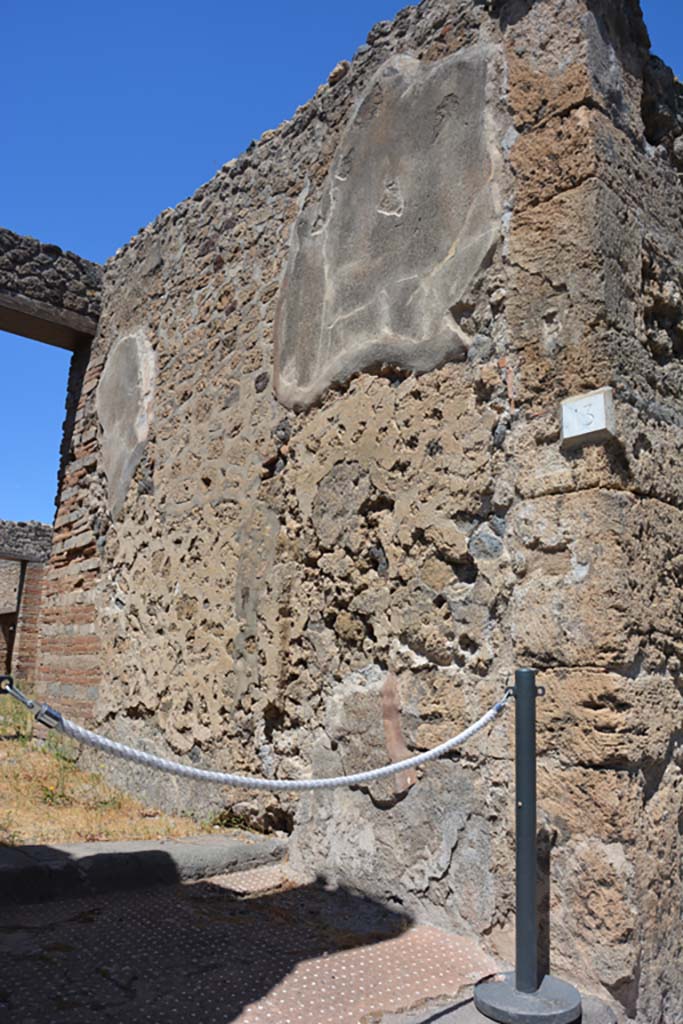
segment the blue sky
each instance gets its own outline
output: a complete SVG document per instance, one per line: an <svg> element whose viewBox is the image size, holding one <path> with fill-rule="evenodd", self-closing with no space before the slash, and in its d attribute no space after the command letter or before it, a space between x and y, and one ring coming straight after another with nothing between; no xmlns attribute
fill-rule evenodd
<svg viewBox="0 0 683 1024"><path fill-rule="evenodd" d="M3 152L0 164L0 225L60 245L92 260L103 261L164 208L178 203L263 132L290 116L298 105L307 101L338 60L351 57L375 21L392 18L406 0L346 0L342 5L314 0L262 0L258 5L205 0L196 3L119 0L118 4L95 4L89 1L4 0L0 93L3 97ZM0 518L52 520L69 353L0 332L0 377L4 444L0 458ZM644 0L642 5L654 48L683 78L683 7L678 0Z"/></svg>

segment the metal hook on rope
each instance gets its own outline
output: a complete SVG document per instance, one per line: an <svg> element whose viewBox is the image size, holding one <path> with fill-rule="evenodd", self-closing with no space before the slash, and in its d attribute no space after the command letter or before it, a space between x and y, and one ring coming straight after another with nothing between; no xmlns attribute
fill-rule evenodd
<svg viewBox="0 0 683 1024"><path fill-rule="evenodd" d="M35 702L26 696L14 683L12 675L2 675L0 678L0 694L13 696L28 708L32 710L35 706Z"/></svg>
<svg viewBox="0 0 683 1024"><path fill-rule="evenodd" d="M20 701L26 707L31 710L38 708L34 716L36 721L50 728L58 728L62 722L62 715L45 702L37 706L35 701L25 695L16 685L12 676L2 675L0 678L0 695L9 695Z"/></svg>
<svg viewBox="0 0 683 1024"><path fill-rule="evenodd" d="M502 706L506 705L511 698L517 698L517 692L516 687L512 685L508 685L505 689L499 705ZM536 686L536 696L540 698L545 696L546 691L544 686Z"/></svg>

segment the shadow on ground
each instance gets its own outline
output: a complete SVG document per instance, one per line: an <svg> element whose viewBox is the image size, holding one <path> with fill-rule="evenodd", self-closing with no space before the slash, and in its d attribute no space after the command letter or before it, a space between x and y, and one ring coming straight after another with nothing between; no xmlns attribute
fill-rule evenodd
<svg viewBox="0 0 683 1024"><path fill-rule="evenodd" d="M0 912L0 1024L92 1024L96 1022L162 1024L169 1022L225 1024L236 1019L304 961L354 947L377 944L406 930L411 919L343 890L330 891L318 884L284 888L247 897L229 889L228 875L221 885L205 882L61 898L44 903L5 905ZM328 1021L335 1021L334 1005L335 973L331 969ZM302 1000L307 998L305 976L300 987ZM297 1021L296 1007L292 1007L291 1021ZM277 1024L286 1018L268 1018Z"/></svg>
<svg viewBox="0 0 683 1024"><path fill-rule="evenodd" d="M85 854L76 859L64 848L36 845L11 846L0 843L0 900L4 905L16 903L37 903L51 899L83 894L92 894L181 882L175 860L162 850L153 848L114 852ZM84 851L91 845L96 849L96 844L81 844ZM122 846L135 844L118 844Z"/></svg>

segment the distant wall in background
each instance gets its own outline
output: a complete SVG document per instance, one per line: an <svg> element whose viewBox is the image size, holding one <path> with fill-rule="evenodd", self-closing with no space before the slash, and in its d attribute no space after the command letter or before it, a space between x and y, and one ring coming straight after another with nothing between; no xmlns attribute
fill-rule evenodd
<svg viewBox="0 0 683 1024"><path fill-rule="evenodd" d="M14 522L0 520L0 673L11 673L28 685L36 683L40 641L40 615L45 565L50 557L52 528L37 522Z"/></svg>

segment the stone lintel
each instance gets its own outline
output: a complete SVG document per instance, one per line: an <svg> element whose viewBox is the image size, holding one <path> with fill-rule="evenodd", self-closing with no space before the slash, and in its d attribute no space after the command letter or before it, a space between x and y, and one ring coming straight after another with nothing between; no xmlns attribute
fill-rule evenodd
<svg viewBox="0 0 683 1024"><path fill-rule="evenodd" d="M14 551L0 548L0 560L4 560L44 564L47 559L22 552Z"/></svg>
<svg viewBox="0 0 683 1024"><path fill-rule="evenodd" d="M71 311L57 308L41 301L6 292L0 292L0 329L71 351L92 339L97 331L97 320Z"/></svg>

